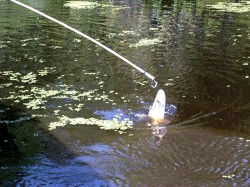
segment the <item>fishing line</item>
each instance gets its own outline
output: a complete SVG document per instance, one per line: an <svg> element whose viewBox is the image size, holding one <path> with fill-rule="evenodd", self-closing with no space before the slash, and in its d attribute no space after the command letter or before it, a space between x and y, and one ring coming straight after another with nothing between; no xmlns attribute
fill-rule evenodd
<svg viewBox="0 0 250 187"><path fill-rule="evenodd" d="M52 21L57 23L62 26L80 35L88 40L89 40L99 46L103 48L109 52L116 56L122 60L136 69L143 74L148 78L152 80L153 82L151 86L154 88L156 88L157 84L158 84L156 80L155 81L155 77L150 74L134 64L127 59L117 53L111 49L107 47L101 43L92 38L85 34L79 31L64 23L50 16L46 15L46 14L35 9L27 5L15 0L9 0L12 2L19 5L36 13Z"/></svg>

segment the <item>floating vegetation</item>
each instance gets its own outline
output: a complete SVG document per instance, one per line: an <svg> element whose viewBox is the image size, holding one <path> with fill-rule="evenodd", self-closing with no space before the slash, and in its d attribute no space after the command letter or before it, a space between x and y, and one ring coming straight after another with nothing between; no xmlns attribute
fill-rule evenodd
<svg viewBox="0 0 250 187"><path fill-rule="evenodd" d="M64 6L67 7L74 9L91 9L96 7L100 4L95 2L81 1L70 1L66 3L65 2Z"/></svg>
<svg viewBox="0 0 250 187"><path fill-rule="evenodd" d="M8 44L12 42L10 41L0 41L0 49L3 48L7 47Z"/></svg>
<svg viewBox="0 0 250 187"><path fill-rule="evenodd" d="M121 32L127 35L139 36L141 34L139 34L134 31L123 31ZM119 35L120 35L120 34L119 33Z"/></svg>
<svg viewBox="0 0 250 187"><path fill-rule="evenodd" d="M135 80L132 82L136 82L135 83L140 85L143 86L149 83L147 82L149 81L144 81L140 82L140 81Z"/></svg>
<svg viewBox="0 0 250 187"><path fill-rule="evenodd" d="M76 39L76 37L73 41L77 43L80 43L81 41L81 39Z"/></svg>
<svg viewBox="0 0 250 187"><path fill-rule="evenodd" d="M161 43L161 40L157 38L155 39L141 39L138 43L129 45L129 47L135 47L146 46L155 45Z"/></svg>
<svg viewBox="0 0 250 187"><path fill-rule="evenodd" d="M39 40L39 38L29 38L21 40L21 42L26 42L31 41L35 40L33 41Z"/></svg>
<svg viewBox="0 0 250 187"><path fill-rule="evenodd" d="M51 46L48 48L55 49L62 49L62 47L60 46Z"/></svg>
<svg viewBox="0 0 250 187"><path fill-rule="evenodd" d="M40 39L38 38L26 38L28 39L19 40L22 42L21 46L23 47L27 46L29 41L33 41L34 40L35 41Z"/></svg>
<svg viewBox="0 0 250 187"><path fill-rule="evenodd" d="M230 179L236 176L232 174L233 175L224 175L221 177Z"/></svg>
<svg viewBox="0 0 250 187"><path fill-rule="evenodd" d="M107 7L111 7L116 9L120 9L129 8L127 7L117 6L110 4L103 4L95 2L85 1L69 1L63 5L66 7L68 7L74 9L92 9L98 7L102 7L100 8Z"/></svg>
<svg viewBox="0 0 250 187"><path fill-rule="evenodd" d="M5 46L7 45L2 44L0 44L0 49L2 49L8 46Z"/></svg>
<svg viewBox="0 0 250 187"><path fill-rule="evenodd" d="M133 122L128 119L122 119L119 117L115 116L113 120L104 120L92 118L88 119L84 118L67 118L67 123L65 122L66 117L59 117L63 115L61 111L68 113L70 111L77 113L81 116L80 112L83 110L87 103L102 102L111 105L117 105L114 100L109 97L117 95L119 94L113 90L107 92L99 90L105 85L105 81L101 80L98 81L99 89L85 90L82 86L80 90L75 90L74 86L65 84L53 85L46 85L44 86L33 84L39 81L39 77L45 76L56 71L56 67L45 67L35 72L30 72L26 74L12 71L0 71L0 78L9 79L6 83L0 84L0 88L4 91L0 98L0 100L6 100L23 105L30 110L32 117L47 118L46 115L42 115L45 110L50 110L53 116L53 122L55 117L59 119L59 122L54 122L50 124L51 120L47 124L49 129L54 129L58 126L64 126L67 124L79 124L98 125L101 129L118 131L121 133L125 130L132 127ZM96 76L100 72L95 73L83 72L87 75L92 75ZM68 75L62 75L57 78L61 81ZM4 88L12 86L15 90L12 89L6 92ZM120 96L124 103L129 101L124 97ZM5 120L1 123L7 123Z"/></svg>
<svg viewBox="0 0 250 187"><path fill-rule="evenodd" d="M43 76L48 75L50 73L56 72L56 71L55 67L45 67L44 69L40 70L38 70L38 75Z"/></svg>
<svg viewBox="0 0 250 187"><path fill-rule="evenodd" d="M19 78L21 78L21 82L26 83L33 84L31 83L36 83L37 81L36 77L37 75L31 72L26 75Z"/></svg>
<svg viewBox="0 0 250 187"><path fill-rule="evenodd" d="M21 117L15 120L0 120L0 124L3 123L7 124L18 123L25 121L27 121L31 119L31 117Z"/></svg>
<svg viewBox="0 0 250 187"><path fill-rule="evenodd" d="M125 130L132 128L133 124L133 122L127 118L123 119L120 122L118 117L113 118L113 120L104 120L93 118L70 118L66 116L63 115L58 118L60 120L57 122L53 122L49 124L49 130L53 130L57 128L58 127L62 127L68 125L82 125L80 124L89 125L96 125L105 130L114 130L119 132L120 133L124 133Z"/></svg>
<svg viewBox="0 0 250 187"><path fill-rule="evenodd" d="M158 28L149 28L150 31L158 31L160 29Z"/></svg>
<svg viewBox="0 0 250 187"><path fill-rule="evenodd" d="M166 83L165 86L173 86L175 84L171 83Z"/></svg>
<svg viewBox="0 0 250 187"><path fill-rule="evenodd" d="M9 80L11 81L15 81L25 83L32 84L37 82L37 76L44 76L49 74L50 73L56 72L55 67L45 67L45 68L41 70L37 70L38 74L33 73L35 72L30 72L25 75L22 75L22 74L18 72L8 71L0 71L0 74L4 76L9 76ZM7 85L8 84L4 85L7 86Z"/></svg>
<svg viewBox="0 0 250 187"><path fill-rule="evenodd" d="M248 12L250 11L250 1L243 1L239 3L232 3L220 2L214 5L206 5L210 8L218 11L227 12L241 13Z"/></svg>

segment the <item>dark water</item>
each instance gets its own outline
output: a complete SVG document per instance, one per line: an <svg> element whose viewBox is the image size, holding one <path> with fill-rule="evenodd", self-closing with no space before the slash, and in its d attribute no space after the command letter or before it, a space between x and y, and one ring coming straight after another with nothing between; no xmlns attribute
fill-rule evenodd
<svg viewBox="0 0 250 187"><path fill-rule="evenodd" d="M67 1L29 1L24 2L82 31L115 50L155 76L159 83L158 88L162 88L166 92L168 108L171 104L177 108L175 115L169 115L170 124L159 129L149 127L141 118L154 99L157 90L150 87L151 82L120 60L86 40L54 23L8 1L0 1L0 162L0 186L250 186L250 180L250 88L249 78L250 74L250 12L224 12L209 8L207 4L215 4L219 1L126 1L98 2L102 4L118 6L102 6L86 9L74 9L63 6ZM74 125L70 124L52 129L49 124L60 121L61 115L73 119L80 118L106 120L113 118L118 115L128 118L134 122L133 128L128 130L123 134L113 130L102 130L96 125L89 126L84 124ZM143 39L157 39L154 45L140 45Z"/></svg>

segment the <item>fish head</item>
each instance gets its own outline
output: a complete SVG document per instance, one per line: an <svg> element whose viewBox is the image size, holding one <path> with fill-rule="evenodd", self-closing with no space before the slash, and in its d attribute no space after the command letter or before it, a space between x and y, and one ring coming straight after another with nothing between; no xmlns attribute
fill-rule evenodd
<svg viewBox="0 0 250 187"><path fill-rule="evenodd" d="M153 125L157 125L158 124L164 120L165 109L166 99L165 92L161 89L158 91L153 104L150 108L149 111L148 116L151 118L152 122Z"/></svg>

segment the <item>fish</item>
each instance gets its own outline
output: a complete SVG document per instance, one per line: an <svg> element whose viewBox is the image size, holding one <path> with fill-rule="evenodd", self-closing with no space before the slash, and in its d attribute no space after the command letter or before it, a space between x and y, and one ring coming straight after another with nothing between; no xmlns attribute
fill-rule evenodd
<svg viewBox="0 0 250 187"><path fill-rule="evenodd" d="M151 120L152 121L152 125L157 125L164 121L165 108L166 102L166 97L165 93L162 89L158 90L158 91L153 104L152 105L149 109L148 116Z"/></svg>

